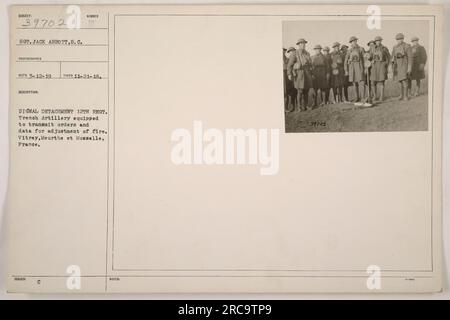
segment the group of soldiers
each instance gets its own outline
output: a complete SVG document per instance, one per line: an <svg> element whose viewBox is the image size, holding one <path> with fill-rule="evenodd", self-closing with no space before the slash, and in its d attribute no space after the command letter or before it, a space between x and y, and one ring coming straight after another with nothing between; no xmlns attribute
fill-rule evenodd
<svg viewBox="0 0 450 320"><path fill-rule="evenodd" d="M412 81L416 81L416 90L412 96L420 95L420 81L425 78L424 66L427 60L427 55L424 47L419 44L419 38L414 36L411 40L412 44L405 43L403 33L398 33L395 38L397 42L390 53L387 47L382 44L383 39L379 36L367 43L367 50L358 44L358 39L354 36L350 37L349 42L350 46L333 43L331 53L329 48L318 45L314 46L315 53L312 57L306 49L307 41L302 38L297 41L297 49L291 47L287 49L283 48L284 76L285 104L286 111L305 110L331 103L348 102L370 106L374 103L383 101L385 97L384 91L385 83L388 77L388 67L392 68L394 81L399 82L401 91L400 100L408 100L411 96ZM348 90L353 85L355 98L349 102Z"/></svg>

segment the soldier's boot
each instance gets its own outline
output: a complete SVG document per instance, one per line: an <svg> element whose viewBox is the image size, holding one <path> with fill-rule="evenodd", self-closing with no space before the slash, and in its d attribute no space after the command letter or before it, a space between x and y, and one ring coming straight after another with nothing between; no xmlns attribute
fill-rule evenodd
<svg viewBox="0 0 450 320"><path fill-rule="evenodd" d="M320 106L324 106L327 102L326 93L325 91L321 90L321 102Z"/></svg>
<svg viewBox="0 0 450 320"><path fill-rule="evenodd" d="M380 94L379 90L379 86L376 82L372 82L373 94L373 100L379 101Z"/></svg>
<svg viewBox="0 0 450 320"><path fill-rule="evenodd" d="M403 100L404 98L404 89L405 89L403 84L401 81L400 86L401 94L398 100Z"/></svg>
<svg viewBox="0 0 450 320"><path fill-rule="evenodd" d="M371 87L372 89L372 98L373 102L377 102L379 101L377 95L376 85L373 84Z"/></svg>
<svg viewBox="0 0 450 320"><path fill-rule="evenodd" d="M368 96L365 84L363 82L362 86L361 84L359 85L360 89L360 101L364 103L367 102L367 98Z"/></svg>
<svg viewBox="0 0 450 320"><path fill-rule="evenodd" d="M342 89L342 94L341 99L342 97L342 102L346 103L348 102L347 95L345 88L345 87L340 88Z"/></svg>
<svg viewBox="0 0 450 320"><path fill-rule="evenodd" d="M379 102L383 102L384 100L384 85L383 85L379 87L380 92L379 101Z"/></svg>
<svg viewBox="0 0 450 320"><path fill-rule="evenodd" d="M312 105L312 109L316 108L318 105L318 100L319 98L318 91L315 90L313 94L312 92L312 96L311 99L313 100Z"/></svg>
<svg viewBox="0 0 450 320"><path fill-rule="evenodd" d="M404 85L404 96L403 100L405 101L409 100L410 88L408 85L407 81Z"/></svg>
<svg viewBox="0 0 450 320"><path fill-rule="evenodd" d="M293 101L291 96L289 96L288 99L287 112L291 112L295 110L295 105L294 101Z"/></svg>
<svg viewBox="0 0 450 320"><path fill-rule="evenodd" d="M367 93L365 85L364 84L361 86L360 84L360 87L362 87L362 92L361 97L361 102L365 103L368 102L370 96L370 92L368 93Z"/></svg>
<svg viewBox="0 0 450 320"><path fill-rule="evenodd" d="M316 94L315 90L311 90L311 89L306 91L306 95L308 100L308 109L310 109L311 110L315 108L316 104Z"/></svg>
<svg viewBox="0 0 450 320"><path fill-rule="evenodd" d="M311 93L309 89L305 90L304 91L304 103L306 110L310 110L314 104L314 97Z"/></svg>
<svg viewBox="0 0 450 320"><path fill-rule="evenodd" d="M339 91L336 87L336 90L335 88L333 92L334 96L334 103L336 104L340 102L341 100L339 92Z"/></svg>
<svg viewBox="0 0 450 320"><path fill-rule="evenodd" d="M356 96L355 100L353 101L356 102L360 102L360 96L359 87L356 83L353 85Z"/></svg>
<svg viewBox="0 0 450 320"><path fill-rule="evenodd" d="M301 111L305 111L307 108L307 99L306 101L304 93L302 89L298 89L300 90L299 96L299 100L298 105Z"/></svg>
<svg viewBox="0 0 450 320"><path fill-rule="evenodd" d="M420 80L417 80L416 83L417 84L416 87L416 91L414 95L415 96L419 96L420 94Z"/></svg>

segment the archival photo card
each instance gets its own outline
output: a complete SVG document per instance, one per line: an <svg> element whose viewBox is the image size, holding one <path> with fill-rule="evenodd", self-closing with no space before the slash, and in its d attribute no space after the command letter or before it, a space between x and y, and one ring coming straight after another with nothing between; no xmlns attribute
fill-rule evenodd
<svg viewBox="0 0 450 320"><path fill-rule="evenodd" d="M8 291L13 292L191 293L402 292L436 292L442 289L442 250L441 235L442 177L441 173L443 77L443 8L439 6L193 5L69 5L25 6L10 7L10 170L8 192Z"/></svg>

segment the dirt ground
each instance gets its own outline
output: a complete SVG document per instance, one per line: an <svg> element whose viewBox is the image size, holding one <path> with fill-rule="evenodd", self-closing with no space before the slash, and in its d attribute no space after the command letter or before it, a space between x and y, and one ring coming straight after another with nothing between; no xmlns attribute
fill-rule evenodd
<svg viewBox="0 0 450 320"><path fill-rule="evenodd" d="M343 103L323 106L312 110L291 112L285 113L285 128L286 132L358 132L383 131L426 131L428 126L428 94L424 93L420 96L411 98L409 101L398 101L396 94L391 85L386 84L386 90L390 97L383 102L376 104L371 107L363 107Z"/></svg>

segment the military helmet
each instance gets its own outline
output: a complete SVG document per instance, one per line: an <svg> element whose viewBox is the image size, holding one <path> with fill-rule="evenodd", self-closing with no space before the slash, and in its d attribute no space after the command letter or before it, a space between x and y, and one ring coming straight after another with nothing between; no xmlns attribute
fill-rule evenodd
<svg viewBox="0 0 450 320"><path fill-rule="evenodd" d="M411 41L413 42L414 41L419 41L419 38L417 36L413 36L415 37L412 37Z"/></svg>
<svg viewBox="0 0 450 320"><path fill-rule="evenodd" d="M305 39L301 38L297 40L299 41L296 42L297 45L301 43L307 43L307 41Z"/></svg>
<svg viewBox="0 0 450 320"><path fill-rule="evenodd" d="M314 49L322 49L321 45L318 44L314 46Z"/></svg>
<svg viewBox="0 0 450 320"><path fill-rule="evenodd" d="M332 48L337 47L338 47L340 46L339 42L334 42L332 46Z"/></svg>
<svg viewBox="0 0 450 320"><path fill-rule="evenodd" d="M375 41L382 41L383 40L381 36L376 36L374 40Z"/></svg>
<svg viewBox="0 0 450 320"><path fill-rule="evenodd" d="M349 44L350 43L354 41L358 40L358 38L354 36L351 36L349 40Z"/></svg>
<svg viewBox="0 0 450 320"><path fill-rule="evenodd" d="M292 52L290 51L294 51L297 50L293 47L290 47L287 49L287 53Z"/></svg>
<svg viewBox="0 0 450 320"><path fill-rule="evenodd" d="M323 47L323 51L328 51L329 53L330 49L328 46L324 46L326 47Z"/></svg>
<svg viewBox="0 0 450 320"><path fill-rule="evenodd" d="M375 40L370 40L367 44L369 47L371 43L375 43Z"/></svg>
<svg viewBox="0 0 450 320"><path fill-rule="evenodd" d="M404 35L402 33L398 33L395 38L397 40L404 39Z"/></svg>

